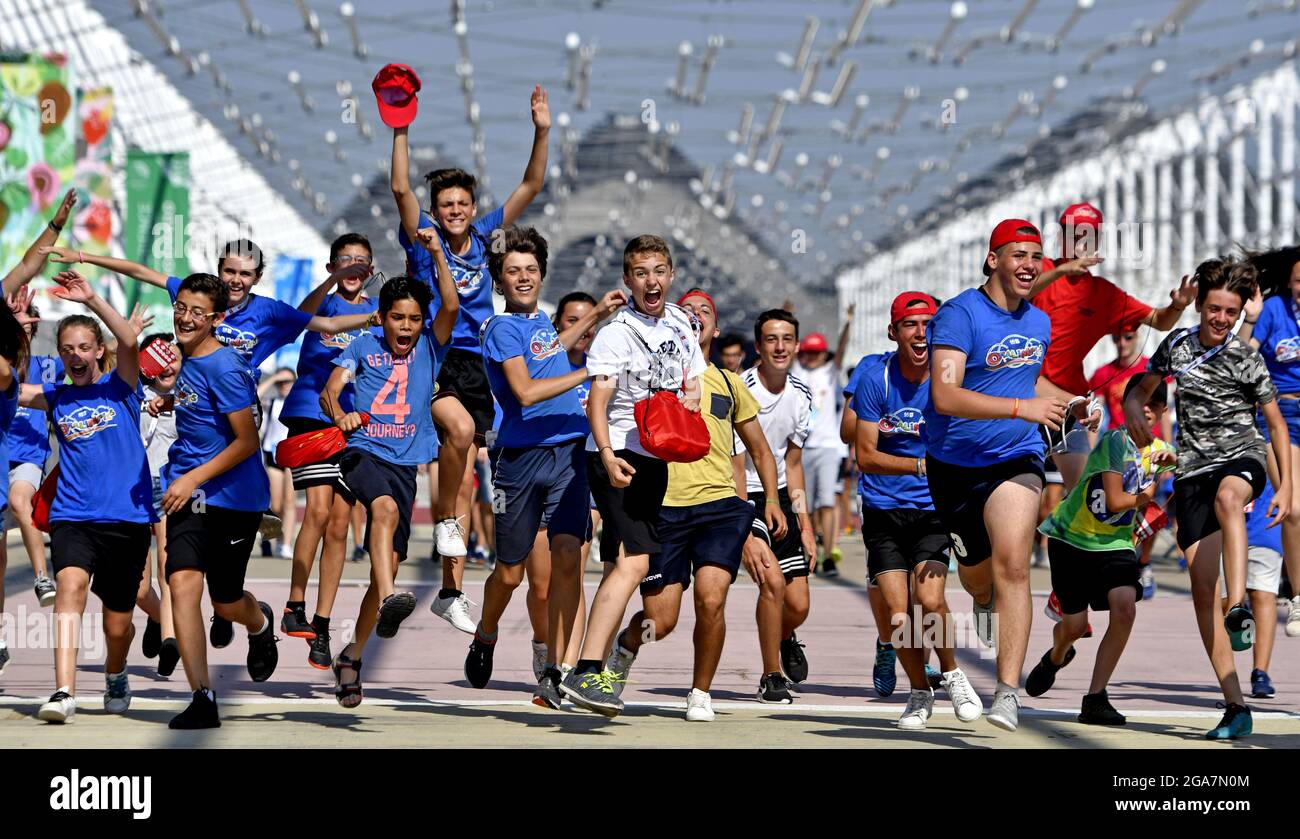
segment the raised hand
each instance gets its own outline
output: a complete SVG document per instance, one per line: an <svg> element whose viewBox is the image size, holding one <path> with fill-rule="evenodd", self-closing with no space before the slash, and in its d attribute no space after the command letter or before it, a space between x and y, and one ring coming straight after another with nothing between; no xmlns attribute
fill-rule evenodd
<svg viewBox="0 0 1300 839"><path fill-rule="evenodd" d="M552 122L549 107L549 94L540 84L535 86L530 98L531 113L533 122L536 128L540 130L550 130Z"/></svg>
<svg viewBox="0 0 1300 839"><path fill-rule="evenodd" d="M6 298L6 302L10 309L21 326L37 322L39 318L33 318L27 314L34 298L34 290L29 286L23 286Z"/></svg>
<svg viewBox="0 0 1300 839"><path fill-rule="evenodd" d="M142 335L148 327L152 325L155 320L153 316L148 314L146 309L140 303L136 303L133 307L131 315L127 321L137 336Z"/></svg>
<svg viewBox="0 0 1300 839"><path fill-rule="evenodd" d="M59 286L51 289L50 293L54 296L74 302L87 303L97 296L89 284L76 270L67 270L57 274L53 279Z"/></svg>
<svg viewBox="0 0 1300 839"><path fill-rule="evenodd" d="M603 321L628 302L627 296L622 290L615 290L605 294L598 303L596 309L599 321Z"/></svg>
<svg viewBox="0 0 1300 839"><path fill-rule="evenodd" d="M1170 297L1173 305L1181 309L1185 308L1195 302L1197 294L1197 284L1194 278L1185 275L1180 282L1179 286L1170 292ZM1260 304L1262 309L1262 297Z"/></svg>
<svg viewBox="0 0 1300 839"><path fill-rule="evenodd" d="M69 216L77 201L75 189L69 189L64 195L59 207L56 211L52 221L55 226L62 228L66 225Z"/></svg>

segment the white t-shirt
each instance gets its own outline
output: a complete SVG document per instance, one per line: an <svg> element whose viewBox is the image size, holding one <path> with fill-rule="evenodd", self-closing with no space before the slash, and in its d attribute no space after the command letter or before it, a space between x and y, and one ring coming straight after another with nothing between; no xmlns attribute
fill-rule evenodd
<svg viewBox="0 0 1300 839"><path fill-rule="evenodd" d="M663 318L653 318L628 308L621 309L611 321L598 331L587 354L586 368L592 376L607 376L616 380L617 387L607 405L609 444L614 450L625 449L647 456L652 456L642 447L634 416L635 403L650 396L653 390L680 390L687 380L700 377L707 368L694 335L690 314L674 304L666 304ZM588 434L586 451L598 451L594 438Z"/></svg>
<svg viewBox="0 0 1300 839"><path fill-rule="evenodd" d="M758 420L776 462L777 489L784 488L787 484L785 457L788 447L803 448L809 434L812 411L812 393L804 382L792 374L788 376L786 385L780 393L772 393L764 386L756 367L744 371L741 378L759 404ZM746 452L745 463L747 491L753 493L762 491L763 487L751 457ZM736 452L746 451L738 435L735 439Z"/></svg>
<svg viewBox="0 0 1300 839"><path fill-rule="evenodd" d="M262 422L262 447L263 451L274 455L277 445L289 436L287 427L280 421L280 415L285 402L284 397L276 396L268 403Z"/></svg>
<svg viewBox="0 0 1300 839"><path fill-rule="evenodd" d="M841 448L843 444L839 437L842 402L842 389L838 366L829 361L814 369L805 368L796 361L790 372L807 385L812 394L813 403L810 433L804 448Z"/></svg>

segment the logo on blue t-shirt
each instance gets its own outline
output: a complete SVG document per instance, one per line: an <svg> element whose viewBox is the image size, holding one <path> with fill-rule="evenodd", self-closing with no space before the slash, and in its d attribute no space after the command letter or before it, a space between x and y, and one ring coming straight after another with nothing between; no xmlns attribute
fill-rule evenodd
<svg viewBox="0 0 1300 839"><path fill-rule="evenodd" d="M1279 340L1275 346L1274 352L1276 360L1280 363L1289 363L1300 360L1300 337L1290 337Z"/></svg>
<svg viewBox="0 0 1300 839"><path fill-rule="evenodd" d="M914 407L905 407L881 417L878 423L879 432L883 434L904 434L919 435L924 422L922 410Z"/></svg>
<svg viewBox="0 0 1300 839"><path fill-rule="evenodd" d="M482 283L482 275L483 273L481 269L463 270L458 271L453 268L453 275L454 283L460 295L471 295L479 289Z"/></svg>
<svg viewBox="0 0 1300 839"><path fill-rule="evenodd" d="M1045 353L1045 343L1039 339L1015 334L1007 336L989 348L985 362L988 370L1011 369L1041 363Z"/></svg>
<svg viewBox="0 0 1300 839"><path fill-rule="evenodd" d="M551 328L545 328L534 331L530 338L529 345L529 350L534 360L543 360L561 351L561 346L558 335Z"/></svg>
<svg viewBox="0 0 1300 839"><path fill-rule="evenodd" d="M82 406L59 418L58 422L62 435L66 441L71 441L91 437L100 432L116 425L113 421L117 413L111 406L101 404L93 407Z"/></svg>
<svg viewBox="0 0 1300 839"><path fill-rule="evenodd" d="M215 334L219 342L245 356L252 354L259 340L254 332L242 330L223 324L217 326Z"/></svg>
<svg viewBox="0 0 1300 839"><path fill-rule="evenodd" d="M196 404L198 400L198 395L189 385L187 381L183 379L179 379L175 391L174 402L176 407L185 406L190 406Z"/></svg>

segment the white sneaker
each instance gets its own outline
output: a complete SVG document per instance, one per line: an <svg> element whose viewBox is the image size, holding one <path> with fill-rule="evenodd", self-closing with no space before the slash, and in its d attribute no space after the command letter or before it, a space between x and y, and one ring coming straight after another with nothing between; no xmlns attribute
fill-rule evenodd
<svg viewBox="0 0 1300 839"><path fill-rule="evenodd" d="M988 604L983 605L975 602L973 606L973 613L976 630L981 640L986 646L991 648L996 646L994 613L996 597L992 596Z"/></svg>
<svg viewBox="0 0 1300 839"><path fill-rule="evenodd" d="M467 634L474 634L477 628L476 621L471 618L469 611L470 599L462 592L458 597L435 597L430 606L430 611L435 615L449 622L454 628Z"/></svg>
<svg viewBox="0 0 1300 839"><path fill-rule="evenodd" d="M920 690L914 689L910 691L908 701L903 713L896 723L899 728L911 730L925 730L928 719L932 716L934 699L933 692L928 689Z"/></svg>
<svg viewBox="0 0 1300 839"><path fill-rule="evenodd" d="M616 679L614 683L614 696L620 699L627 681L631 667L635 660L636 654L628 650L618 642L607 661L605 669L616 674Z"/></svg>
<svg viewBox="0 0 1300 839"><path fill-rule="evenodd" d="M952 704L956 717L963 722L970 722L979 718L983 712L983 705L978 695L973 688L962 670L958 668L952 671L942 674L944 686Z"/></svg>
<svg viewBox="0 0 1300 839"><path fill-rule="evenodd" d="M1018 727L1018 716L1019 704L1018 693L1012 692L996 693L991 708L987 715L988 721L997 727L1010 732L1016 731Z"/></svg>
<svg viewBox="0 0 1300 839"><path fill-rule="evenodd" d="M1285 634L1289 637L1300 637L1300 596L1292 598L1290 602L1289 612L1285 626Z"/></svg>
<svg viewBox="0 0 1300 839"><path fill-rule="evenodd" d="M129 708L132 696L126 671L124 669L121 673L113 674L105 674L106 686L103 699L105 711L109 713L118 714L125 713Z"/></svg>
<svg viewBox="0 0 1300 839"><path fill-rule="evenodd" d="M45 721L55 723L71 723L74 719L76 707L75 699L66 688L61 687L51 696L50 700L41 706L38 713L38 718Z"/></svg>
<svg viewBox="0 0 1300 839"><path fill-rule="evenodd" d="M278 557L282 559L293 559L293 547L285 542L281 542L278 548L277 553Z"/></svg>
<svg viewBox="0 0 1300 839"><path fill-rule="evenodd" d="M438 521L435 527L436 550L439 555L446 557L465 557L468 553L457 520L453 518L449 518Z"/></svg>
<svg viewBox="0 0 1300 839"><path fill-rule="evenodd" d="M687 700L686 721L709 722L714 721L715 715L711 705L711 697L709 693L693 688L688 695Z"/></svg>
<svg viewBox="0 0 1300 839"><path fill-rule="evenodd" d="M540 680L546 668L548 653L547 644L534 641L531 642L533 658L532 659L532 666L533 672L537 680Z"/></svg>

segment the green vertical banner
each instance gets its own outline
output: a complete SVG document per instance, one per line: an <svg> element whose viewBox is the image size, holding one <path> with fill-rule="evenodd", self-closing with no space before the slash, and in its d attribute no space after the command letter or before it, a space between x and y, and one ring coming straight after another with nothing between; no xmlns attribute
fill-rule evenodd
<svg viewBox="0 0 1300 839"><path fill-rule="evenodd" d="M189 213L189 168L188 153L158 153L130 150L127 157L126 216L123 227L123 246L125 257L171 276L184 276L189 273L187 254ZM162 323L169 323L171 302L166 290L138 283L128 283L128 308L139 301Z"/></svg>

